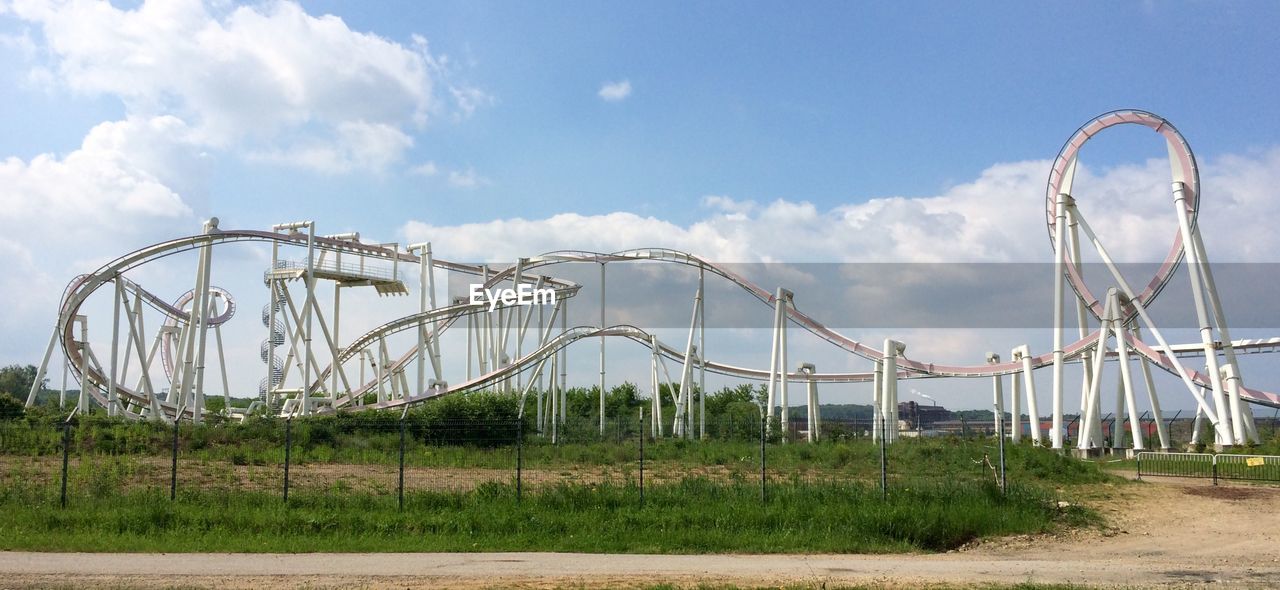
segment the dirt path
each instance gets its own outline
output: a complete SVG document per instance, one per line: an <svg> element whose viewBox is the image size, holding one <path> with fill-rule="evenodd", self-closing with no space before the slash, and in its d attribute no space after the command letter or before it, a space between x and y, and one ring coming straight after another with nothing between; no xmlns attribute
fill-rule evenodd
<svg viewBox="0 0 1280 590"><path fill-rule="evenodd" d="M220 589L310 586L384 588L426 585L449 587L633 587L662 582L675 584L728 583L749 587L796 583L818 587L868 583L906 588L932 583L973 584L1037 582L1113 586L1233 587L1264 588L1280 586L1280 487L1214 486L1202 481L1167 481L1118 487L1085 502L1102 511L1110 524L1101 530L1079 531L1057 536L1017 537L997 540L943 555L864 556L860 555L695 555L691 556L510 553L458 554L361 554L237 555L215 554L80 554L0 553L0 587L44 587L52 585L131 587L216 587Z"/></svg>

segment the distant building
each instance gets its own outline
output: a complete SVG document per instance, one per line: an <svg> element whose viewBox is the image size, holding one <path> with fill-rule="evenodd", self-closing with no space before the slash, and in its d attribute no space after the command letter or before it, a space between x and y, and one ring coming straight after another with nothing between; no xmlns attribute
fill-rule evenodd
<svg viewBox="0 0 1280 590"><path fill-rule="evenodd" d="M940 422L952 419L952 413L944 407L935 405L923 406L914 401L908 401L898 403L900 428L907 430L920 430L933 429Z"/></svg>

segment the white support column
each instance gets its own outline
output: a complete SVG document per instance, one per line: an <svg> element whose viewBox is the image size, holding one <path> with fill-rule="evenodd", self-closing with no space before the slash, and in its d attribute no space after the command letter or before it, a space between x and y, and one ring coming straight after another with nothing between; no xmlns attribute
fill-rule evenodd
<svg viewBox="0 0 1280 590"><path fill-rule="evenodd" d="M1257 429L1252 409L1252 405L1248 403L1242 403L1242 416L1248 440L1256 444L1261 443L1261 438ZM1225 365L1232 368L1228 377L1227 382L1229 387L1234 386L1239 388L1239 377L1235 373L1235 365Z"/></svg>
<svg viewBox="0 0 1280 590"><path fill-rule="evenodd" d="M1114 405L1113 420L1111 426L1111 449L1117 449L1122 448L1123 436L1123 427L1125 415L1123 378L1118 376L1116 382L1114 401Z"/></svg>
<svg viewBox="0 0 1280 590"><path fill-rule="evenodd" d="M773 420L778 400L778 393L775 385L777 381L777 374L779 365L778 360L780 344L780 339L779 335L783 321L783 301L782 294L783 290L780 286L775 292L773 328L771 332L771 349L767 395L766 420L767 428L772 429Z"/></svg>
<svg viewBox="0 0 1280 590"><path fill-rule="evenodd" d="M1140 451L1145 449L1145 442L1134 393L1128 351L1129 347L1127 334L1123 326L1116 326L1120 329L1116 331L1118 354L1118 360L1124 396L1129 416L1134 450ZM1155 416L1158 424L1161 420L1159 416ZM1119 446L1118 441L1115 446Z"/></svg>
<svg viewBox="0 0 1280 590"><path fill-rule="evenodd" d="M1098 402L1102 377L1103 362L1105 358L1106 340L1111 325L1113 294L1109 292L1104 307L1104 313L1093 353L1094 359L1092 375L1088 377L1089 389L1084 404L1084 414L1081 420L1077 447L1080 451L1100 446L1102 441L1097 438L1101 430L1093 425L1099 421Z"/></svg>
<svg viewBox="0 0 1280 590"><path fill-rule="evenodd" d="M220 372L223 389L224 409L225 415L229 417L231 414L231 397L229 392L230 388L226 362L225 350L221 333L221 329L220 325L215 325L214 328L216 351L218 356ZM212 316L218 317L218 308L215 299Z"/></svg>
<svg viewBox="0 0 1280 590"><path fill-rule="evenodd" d="M885 439L886 443L896 442L898 435L897 388L897 356L903 352L905 347L900 343L891 339L885 339L883 352L884 356L882 377L881 381L883 390L881 397L883 407L881 411L885 425Z"/></svg>
<svg viewBox="0 0 1280 590"><path fill-rule="evenodd" d="M489 372L489 366L493 357L493 347L491 343L492 330L490 328L492 314L486 305L477 317L477 326L478 332L477 337L479 374L483 375ZM489 289L490 277L490 270L488 265L482 265L482 284Z"/></svg>
<svg viewBox="0 0 1280 590"><path fill-rule="evenodd" d="M1065 285L1064 274L1066 219L1066 202L1069 197L1065 194L1059 194L1056 201L1055 232L1055 245L1053 305L1053 352L1052 423L1050 431L1051 447L1059 450L1063 448L1063 373L1064 365L1063 302Z"/></svg>
<svg viewBox="0 0 1280 590"><path fill-rule="evenodd" d="M50 359L61 330L61 320L55 326L48 342L45 353L39 366L34 380L25 403L25 407L32 407L41 388L47 368Z"/></svg>
<svg viewBox="0 0 1280 590"><path fill-rule="evenodd" d="M428 335L427 344L430 351L433 371L437 380L443 380L439 336L439 325L437 320L433 318L430 327L430 331ZM428 310L433 311L437 308L435 275L434 268L434 260L430 242L424 248L426 272L426 289Z"/></svg>
<svg viewBox="0 0 1280 590"><path fill-rule="evenodd" d="M475 342L476 346L477 368L478 375L484 375L489 372L488 366L491 354L489 349L488 342L489 329L488 326L490 315L487 310L480 310L474 316L476 333Z"/></svg>
<svg viewBox="0 0 1280 590"><path fill-rule="evenodd" d="M779 329L779 367L782 437L783 442L790 442L790 411L788 377L788 353L787 330L789 315L787 310L792 303L792 292L784 289L780 291L783 295Z"/></svg>
<svg viewBox="0 0 1280 590"><path fill-rule="evenodd" d="M174 383L171 387L177 386L177 396L171 393L169 402L178 407L191 407L194 416L199 413L190 397L194 384L196 356L196 336L198 323L199 294L207 290L202 282L203 278L203 250L201 250L197 269L194 296L191 302L191 308L181 336L182 342L180 346L183 357L180 383Z"/></svg>
<svg viewBox="0 0 1280 590"><path fill-rule="evenodd" d="M605 425L606 369L606 359L605 355L606 339L602 334L600 337L599 364L599 434L604 437ZM600 329L604 329L606 325L606 286L605 263L601 261L600 266Z"/></svg>
<svg viewBox="0 0 1280 590"><path fill-rule="evenodd" d="M387 359L385 338L379 336L378 341L379 348L377 358L377 366L376 377L378 380L378 397L379 403L384 403L390 401L387 395L384 384L387 382L386 359Z"/></svg>
<svg viewBox="0 0 1280 590"><path fill-rule="evenodd" d="M557 407L559 412L557 423L561 425L565 423L567 414L567 367L568 363L567 354L567 345L560 348L561 359L560 370L560 383L558 391L559 398L557 403ZM562 304L563 306L561 316L561 336L567 334L568 299L564 299Z"/></svg>
<svg viewBox="0 0 1280 590"><path fill-rule="evenodd" d="M650 414L651 420L649 426L650 431L649 435L656 440L660 436L659 433L661 421L657 411L661 408L660 399L660 386L658 377L657 358L651 352L650 357L650 374L651 396L650 403L651 409Z"/></svg>
<svg viewBox="0 0 1280 590"><path fill-rule="evenodd" d="M561 399L557 393L556 380L556 371L561 369L560 368L564 358L554 354L552 357L553 363L549 381L551 388L550 394L548 397L548 418L550 425L552 444L559 442L559 430L561 423L557 418L560 408Z"/></svg>
<svg viewBox="0 0 1280 590"><path fill-rule="evenodd" d="M525 306L517 303L512 311L508 313L508 319L514 313L515 353L514 359L521 359L523 355L523 339L525 322L527 318L525 314ZM518 290L523 281L523 269L528 260L527 258L521 258L517 261L513 284L513 288ZM518 371L515 376L517 389L523 389L523 371ZM508 326L508 330L512 330L512 326Z"/></svg>
<svg viewBox="0 0 1280 590"><path fill-rule="evenodd" d="M651 435L655 440L661 437L661 431L662 415L660 389L660 382L658 369L659 363L658 341L656 335L650 335L651 352L650 357L651 401Z"/></svg>
<svg viewBox="0 0 1280 590"><path fill-rule="evenodd" d="M201 421L204 410L204 373L207 348L207 337L209 318L210 286L211 270L212 245L207 243L200 247L198 289L192 301L191 328L198 331L194 384L194 394L188 407L192 414L192 422L198 425ZM204 234L209 234L218 228L218 219L214 217L209 219L204 226Z"/></svg>
<svg viewBox="0 0 1280 590"><path fill-rule="evenodd" d="M873 376L873 420L871 429L872 433L872 440L878 442L882 435L881 425L883 418L883 361L878 360L874 361Z"/></svg>
<svg viewBox="0 0 1280 590"><path fill-rule="evenodd" d="M806 377L807 398L806 402L807 410L807 441L811 443L820 440L820 424L819 403L817 389L817 383L813 376L816 371L815 365L808 363L803 363L798 368L798 372Z"/></svg>
<svg viewBox="0 0 1280 590"><path fill-rule="evenodd" d="M699 328L699 343L697 347L699 363L699 392L698 396L699 404L698 408L699 420L699 439L706 439L705 401L706 393L705 375L706 363L705 332L705 312L704 267L699 265L699 285L698 290L700 297L698 308Z"/></svg>
<svg viewBox="0 0 1280 590"><path fill-rule="evenodd" d="M107 401L108 416L118 416L121 412L118 396L118 391L117 387L120 327L121 303L123 296L123 282L118 273L114 278L112 339L110 353L110 366L108 378Z"/></svg>
<svg viewBox="0 0 1280 590"><path fill-rule="evenodd" d="M542 433L544 429L544 420L545 416L543 407L545 394L544 381L543 376L539 374L537 382L537 410L536 421L538 433ZM546 344L545 337L541 337L543 334L543 327L545 320L545 303L538 305L538 316L537 333L540 337L538 344L539 349ZM555 370L554 353L549 371L554 375Z"/></svg>
<svg viewBox="0 0 1280 590"><path fill-rule="evenodd" d="M305 280L306 284L306 301L303 312L304 326L304 353L306 360L303 364L303 381L301 407L303 416L310 415L312 386L311 379L311 366L314 357L312 352L313 320L314 310L313 306L315 285L314 252L315 227L313 222L307 221L306 226L308 230L307 239L307 259Z"/></svg>
<svg viewBox="0 0 1280 590"><path fill-rule="evenodd" d="M89 411L91 407L90 397L88 391L89 384L88 363L88 353L87 316L81 315L76 315L73 320L80 323L80 330L81 336L79 344L80 360L80 375L79 380L80 384L76 412L82 414Z"/></svg>
<svg viewBox="0 0 1280 590"><path fill-rule="evenodd" d="M1212 271L1198 226L1192 228L1193 244L1201 263L1202 277L1209 306L1215 320L1225 356L1225 365L1233 368L1224 379L1231 404L1233 427L1239 422L1243 422L1246 436L1255 443L1261 442L1253 422L1249 404L1241 402L1239 391L1242 384L1240 370L1223 308L1220 301ZM1246 442L1237 436L1241 443Z"/></svg>
<svg viewBox="0 0 1280 590"><path fill-rule="evenodd" d="M1010 395L1010 406L1011 424L1009 437L1011 442L1016 443L1020 443L1022 436L1021 401L1022 389L1021 370L1010 375L1011 392ZM1011 359L1016 360L1018 359L1011 354Z"/></svg>
<svg viewBox="0 0 1280 590"><path fill-rule="evenodd" d="M1074 201L1068 197L1068 244L1072 262L1083 279L1084 272L1079 235L1079 224L1074 207ZM1090 385L1089 376L1093 374L1093 359L1086 355L1080 357L1082 368L1080 405L1080 416L1087 414L1084 404L1090 398L1088 392ZM1089 334L1089 325L1090 315L1084 300L1077 296L1072 299L1075 303L1077 319L1077 334L1080 339L1086 338ZM1094 399L1094 403L1099 407L1095 409L1095 416L1100 419L1090 425L1092 429L1091 435L1098 441L1102 440L1102 431L1100 405L1100 397Z"/></svg>
<svg viewBox="0 0 1280 590"><path fill-rule="evenodd" d="M556 416L555 375L558 369L559 360L559 356L553 351L550 356L551 362L549 373L549 381L551 388L544 397L544 401L546 405L543 417L542 432L551 431L551 437L553 444L556 440L557 434L554 416Z"/></svg>
<svg viewBox="0 0 1280 590"><path fill-rule="evenodd" d="M1204 347L1204 353L1217 419L1215 426L1217 443L1227 446L1237 444L1236 429L1232 424L1224 403L1224 393L1218 369L1218 361L1213 332L1205 305L1199 253L1194 245L1194 238L1186 203L1186 186L1181 182L1174 182L1173 187L1174 204L1178 219L1183 248L1187 261L1187 266L1201 339Z"/></svg>
<svg viewBox="0 0 1280 590"><path fill-rule="evenodd" d="M428 310L429 289L428 278L430 243L410 244L406 248L411 254L415 249L419 250L419 314L425 314ZM426 391L426 366L429 347L427 340L427 327L425 321L420 321L417 326L416 371L416 390L419 395ZM434 292L429 295L434 296Z"/></svg>
<svg viewBox="0 0 1280 590"><path fill-rule="evenodd" d="M1005 410L1003 390L1003 379L1001 375L995 375L992 377L993 389L993 424L997 438L1005 437L1004 418ZM992 352L988 352L986 358L987 364L1000 364L1000 356L996 353Z"/></svg>
<svg viewBox="0 0 1280 590"><path fill-rule="evenodd" d="M182 385L185 381L186 365L180 361L186 357L188 335L191 330L189 321L169 327L162 327L161 331L167 331L176 343L175 348L175 358L180 362L175 362L173 373L170 377L170 384L165 401L177 407L184 406Z"/></svg>
<svg viewBox="0 0 1280 590"><path fill-rule="evenodd" d="M1033 443L1040 445L1042 438L1034 376L1032 370L1032 356L1027 345L1022 345L1014 351L1014 359L1020 359L1023 365L1022 378L1024 383L1027 406L1031 426L1030 431Z"/></svg>
<svg viewBox="0 0 1280 590"><path fill-rule="evenodd" d="M333 324L332 337L330 341L330 347L332 360L331 375L330 398L336 401L339 391L338 380L342 365L339 361L339 354L341 350L340 339L340 295L342 287L340 283L335 282L334 287L333 312ZM351 387L347 386L348 392Z"/></svg>

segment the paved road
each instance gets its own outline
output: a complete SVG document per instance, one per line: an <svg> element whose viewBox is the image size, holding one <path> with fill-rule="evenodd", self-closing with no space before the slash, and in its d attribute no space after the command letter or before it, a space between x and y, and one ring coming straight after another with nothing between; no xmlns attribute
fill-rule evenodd
<svg viewBox="0 0 1280 590"><path fill-rule="evenodd" d="M783 583L848 583L891 582L902 584L932 582L997 583L1044 582L1111 585L1156 585L1210 583L1257 587L1280 582L1280 565L1216 566L1211 570L1188 568L1186 561L1155 558L1134 560L1122 555L1112 559L1025 559L966 553L900 556L822 555L610 555L553 553L392 554L104 554L0 552L0 578L5 586L36 586L59 580L80 585L90 584L155 586L189 584L226 588L310 585L317 587L336 586L391 587L408 583L457 587L525 585L604 585L710 581L752 585Z"/></svg>

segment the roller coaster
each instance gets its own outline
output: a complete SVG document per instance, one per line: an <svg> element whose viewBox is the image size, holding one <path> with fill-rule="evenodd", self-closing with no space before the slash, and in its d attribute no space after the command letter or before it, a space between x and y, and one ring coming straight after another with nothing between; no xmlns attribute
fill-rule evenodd
<svg viewBox="0 0 1280 590"><path fill-rule="evenodd" d="M1045 195L1045 220L1054 256L1053 349L1034 356L1026 345L1013 349L1007 362L989 352L986 365L941 365L904 357L905 344L888 338L879 347L845 336L798 309L790 290L764 288L727 267L683 251L653 248L606 253L557 250L500 269L435 259L430 244L363 244L358 234L317 235L314 221L284 223L266 230L223 230L216 217L206 222L202 232L141 248L71 281L61 298L58 316L27 403L33 404L57 348L63 356L63 396L69 371L81 384L76 411L102 407L111 415L137 419L203 421L209 414L206 372L220 370L226 412L233 416L265 411L289 417L344 411L401 409L445 396L496 388L519 392L522 401L534 396L538 431L554 439L566 417L567 346L599 339L601 428L604 432L605 339L630 339L649 350L653 435L697 438L705 432L704 396L706 373L767 383L766 415L790 415L790 384L805 383L809 441L821 439L818 384L871 382L878 436L891 443L899 438L898 381L942 377L992 378L998 430L1017 441L1024 432L1001 423L1005 413L1002 380L1010 375L1012 415L1041 416L1032 371L1052 370L1051 428L1031 428L1031 439L1064 449L1064 365L1074 362L1083 366L1078 450L1104 446L1101 384L1108 361L1119 368L1117 415L1128 413L1134 450L1150 445L1137 420L1139 400L1130 358L1135 356L1146 385L1145 403L1157 417L1162 413L1151 366L1178 377L1196 407L1197 422L1208 420L1218 446L1239 445L1258 440L1251 405L1280 406L1279 395L1244 386L1236 355L1278 350L1280 339L1232 341L1197 222L1201 190L1196 160L1186 140L1167 120L1146 111L1122 110L1103 114L1076 130L1054 160ZM1118 125L1144 125L1166 139L1171 167L1172 217L1177 222L1170 250L1154 277L1140 290L1132 288L1084 217L1072 189L1080 148L1100 131ZM271 264L262 277L270 295L262 310L261 379L257 399L248 410L231 410L221 327L235 316L237 304L231 293L210 283L215 247L236 243L259 243L271 246ZM675 264L696 270L698 279L685 346L663 342L651 330L631 325L605 325L605 268L635 262ZM770 363L767 368L735 366L706 358L703 290L708 279L728 281L773 311ZM342 288L368 287L387 297L411 293L402 269L417 270L418 311L375 327L344 344L338 332ZM1147 310L1181 267L1188 272L1200 342L1171 345ZM126 276L142 266L183 252L197 254L194 287L171 303ZM821 372L808 362L788 371L788 330L803 329L842 351L870 362L864 372ZM555 295L535 305L467 300L437 301L437 271L475 277L484 288L538 289ZM551 275L557 264L598 263L601 283L599 325L567 326L568 304L579 299L581 284ZM89 344L85 301L98 292L110 293L113 311L106 365ZM1116 286L1099 297L1084 283L1081 259L1088 247L1102 260ZM447 380L440 337L450 330L466 331L466 349L447 351L453 359L466 358L466 378ZM334 283L331 315L327 320L316 294L319 280ZM398 355L391 352L387 338L407 331L416 342ZM1067 343L1065 310L1074 301L1078 338ZM146 331L144 307L164 318L154 332ZM1159 449L1172 447L1164 422L1156 420ZM672 397L675 415L664 418L660 394ZM1184 365L1187 358L1203 359L1203 372ZM1122 420L1116 419L1112 440L1122 440Z"/></svg>

